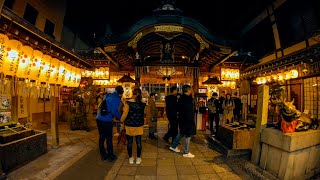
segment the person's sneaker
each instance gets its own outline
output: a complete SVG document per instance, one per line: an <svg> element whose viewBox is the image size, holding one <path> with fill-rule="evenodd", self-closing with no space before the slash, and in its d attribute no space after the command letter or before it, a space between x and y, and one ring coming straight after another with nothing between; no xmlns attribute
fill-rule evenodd
<svg viewBox="0 0 320 180"><path fill-rule="evenodd" d="M130 157L132 158L129 158L129 164L133 164L134 162L134 157Z"/></svg>
<svg viewBox="0 0 320 180"><path fill-rule="evenodd" d="M181 151L177 148L179 147L174 148L170 146L169 149L175 152L179 152Z"/></svg>
<svg viewBox="0 0 320 180"><path fill-rule="evenodd" d="M192 158L195 157L194 155L189 152L188 154L183 154L184 157Z"/></svg>
<svg viewBox="0 0 320 180"><path fill-rule="evenodd" d="M136 160L136 164L139 164L137 165L141 164L142 160L141 158L137 158Z"/></svg>

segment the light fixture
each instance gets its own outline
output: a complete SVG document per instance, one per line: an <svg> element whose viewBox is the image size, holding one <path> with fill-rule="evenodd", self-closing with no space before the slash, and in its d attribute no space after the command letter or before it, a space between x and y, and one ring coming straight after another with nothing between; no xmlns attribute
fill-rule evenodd
<svg viewBox="0 0 320 180"><path fill-rule="evenodd" d="M202 84L208 84L206 85L211 84L224 84L219 80L220 79L216 76L212 77L213 78L209 77L206 81L202 82Z"/></svg>

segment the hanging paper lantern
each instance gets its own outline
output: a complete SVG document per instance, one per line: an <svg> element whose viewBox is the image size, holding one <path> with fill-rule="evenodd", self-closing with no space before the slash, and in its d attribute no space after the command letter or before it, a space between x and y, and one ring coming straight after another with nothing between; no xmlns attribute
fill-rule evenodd
<svg viewBox="0 0 320 180"><path fill-rule="evenodd" d="M80 84L81 80L81 69L77 68L76 75L76 86L77 88Z"/></svg>
<svg viewBox="0 0 320 180"><path fill-rule="evenodd" d="M16 71L16 76L19 78L27 78L27 77L30 73L30 66L31 60L33 57L33 49L31 47L27 46L24 46L21 48L20 55L17 72Z"/></svg>
<svg viewBox="0 0 320 180"><path fill-rule="evenodd" d="M48 55L43 55L42 62L40 66L40 72L39 81L42 82L47 82L45 83L49 82L50 77L50 73L51 69L50 70L51 65L51 61L52 57Z"/></svg>
<svg viewBox="0 0 320 180"><path fill-rule="evenodd" d="M2 69L4 74L7 75L14 76L17 70L18 61L19 57L19 53L21 49L22 45L22 43L16 40L10 40L7 42L6 51L5 57Z"/></svg>
<svg viewBox="0 0 320 180"><path fill-rule="evenodd" d="M70 86L71 84L71 70L72 66L68 64L66 64L65 72L66 70L65 79L63 85L64 86Z"/></svg>
<svg viewBox="0 0 320 180"><path fill-rule="evenodd" d="M76 80L76 68L72 66L71 75L71 87L76 87L76 83L77 85Z"/></svg>
<svg viewBox="0 0 320 180"><path fill-rule="evenodd" d="M294 69L290 71L290 77L293 78L297 78L298 76L298 71L295 69Z"/></svg>
<svg viewBox="0 0 320 180"><path fill-rule="evenodd" d="M66 70L66 63L61 61L58 63L60 64L59 67L59 71L58 75L57 84L63 85L65 80Z"/></svg>
<svg viewBox="0 0 320 180"><path fill-rule="evenodd" d="M33 80L38 80L40 75L40 69L42 61L43 53L41 51L35 50L33 52L33 57L30 61L29 66L30 71L28 75L27 76L28 79Z"/></svg>
<svg viewBox="0 0 320 180"><path fill-rule="evenodd" d="M284 80L284 73L279 73L278 76L278 80L280 81Z"/></svg>
<svg viewBox="0 0 320 180"><path fill-rule="evenodd" d="M3 72L2 68L4 63L6 51L7 41L8 43L9 39L6 35L2 34L0 34L0 73Z"/></svg>
<svg viewBox="0 0 320 180"><path fill-rule="evenodd" d="M278 75L274 75L276 74L272 75L271 76L272 80L277 81L278 79Z"/></svg>
<svg viewBox="0 0 320 180"><path fill-rule="evenodd" d="M284 78L285 80L289 80L291 77L291 75L289 71L287 71L283 74L285 74Z"/></svg>
<svg viewBox="0 0 320 180"><path fill-rule="evenodd" d="M57 84L58 75L59 71L59 60L55 58L53 58L51 59L50 68L49 66L50 72L49 83L52 84Z"/></svg>

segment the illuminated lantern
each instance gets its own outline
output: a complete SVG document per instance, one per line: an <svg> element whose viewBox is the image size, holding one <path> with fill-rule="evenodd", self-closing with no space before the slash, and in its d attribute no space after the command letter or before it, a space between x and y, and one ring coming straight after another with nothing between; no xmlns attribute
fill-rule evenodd
<svg viewBox="0 0 320 180"><path fill-rule="evenodd" d="M275 81L279 80L278 79L278 76L276 75L272 75L271 78Z"/></svg>
<svg viewBox="0 0 320 180"><path fill-rule="evenodd" d="M77 67L76 78L76 84L77 82L76 86L77 88L80 84L81 80L81 69L78 69Z"/></svg>
<svg viewBox="0 0 320 180"><path fill-rule="evenodd" d="M290 77L293 78L297 78L298 76L298 71L295 69L294 69L290 71Z"/></svg>
<svg viewBox="0 0 320 180"><path fill-rule="evenodd" d="M278 80L280 81L284 80L284 74L283 73L279 73L278 76Z"/></svg>
<svg viewBox="0 0 320 180"><path fill-rule="evenodd" d="M28 75L27 76L28 79L33 80L38 80L40 75L40 69L42 61L43 53L41 51L35 50L33 52L33 57L30 61L29 66L29 70L30 70Z"/></svg>
<svg viewBox="0 0 320 180"><path fill-rule="evenodd" d="M76 69L75 67L71 66L71 76L70 87L75 87L76 85L76 77L75 73Z"/></svg>
<svg viewBox="0 0 320 180"><path fill-rule="evenodd" d="M21 48L20 55L17 72L16 71L16 76L19 78L27 78L30 73L30 67L31 61L33 57L33 49L31 47L27 46L24 46Z"/></svg>
<svg viewBox="0 0 320 180"><path fill-rule="evenodd" d="M66 70L65 79L63 85L64 86L69 86L70 88L71 82L71 72L72 66L68 64L66 64L65 72Z"/></svg>
<svg viewBox="0 0 320 180"><path fill-rule="evenodd" d="M50 73L49 82L51 84L57 84L58 75L59 71L59 67L60 63L59 62L61 61L57 60L59 59L53 58L52 57L49 69Z"/></svg>
<svg viewBox="0 0 320 180"><path fill-rule="evenodd" d="M14 76L17 70L18 61L19 57L19 53L21 49L22 45L22 43L16 40L9 40L7 43L6 50L6 54L4 60L3 66L2 67L3 73L6 75Z"/></svg>
<svg viewBox="0 0 320 180"><path fill-rule="evenodd" d="M4 63L6 51L7 41L8 43L9 39L6 35L2 34L0 34L0 72L3 72L2 68Z"/></svg>
<svg viewBox="0 0 320 180"><path fill-rule="evenodd" d="M259 77L257 78L256 79L257 84L261 84L261 78Z"/></svg>
<svg viewBox="0 0 320 180"><path fill-rule="evenodd" d="M49 83L51 68L50 70L51 64L50 66L52 57L48 55L43 55L42 61L40 67L40 72L39 81L42 82L47 82Z"/></svg>
<svg viewBox="0 0 320 180"><path fill-rule="evenodd" d="M59 63L59 70L58 75L57 84L63 85L65 80L66 68L66 63L61 61Z"/></svg>
<svg viewBox="0 0 320 180"><path fill-rule="evenodd" d="M285 80L289 80L291 77L291 75L289 71L287 71L283 74L285 74L284 78Z"/></svg>
<svg viewBox="0 0 320 180"><path fill-rule="evenodd" d="M271 82L272 79L271 76L266 76L266 80L267 82Z"/></svg>
<svg viewBox="0 0 320 180"><path fill-rule="evenodd" d="M267 80L266 81L266 77L262 77L261 79L261 83L264 84L265 84Z"/></svg>

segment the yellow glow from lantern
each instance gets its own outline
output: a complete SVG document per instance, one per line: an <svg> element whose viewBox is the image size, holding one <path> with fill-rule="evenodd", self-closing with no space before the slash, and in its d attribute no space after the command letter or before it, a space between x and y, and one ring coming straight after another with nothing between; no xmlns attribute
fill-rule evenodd
<svg viewBox="0 0 320 180"><path fill-rule="evenodd" d="M283 73L279 73L278 76L278 80L280 81L284 80L284 74Z"/></svg>
<svg viewBox="0 0 320 180"><path fill-rule="evenodd" d="M13 76L15 75L18 68L18 65L19 53L22 46L22 43L16 40L9 40L7 43L5 59L3 63L3 69L2 67L3 72L5 75L9 75Z"/></svg>
<svg viewBox="0 0 320 180"><path fill-rule="evenodd" d="M30 71L29 76L26 76L31 80L38 80L40 75L40 69L42 61L43 53L41 51L35 50L33 52L33 57L30 61L29 65Z"/></svg>
<svg viewBox="0 0 320 180"><path fill-rule="evenodd" d="M284 77L285 80L289 80L291 77L291 75L289 71L287 71L283 74L285 74Z"/></svg>
<svg viewBox="0 0 320 180"><path fill-rule="evenodd" d="M295 69L294 69L290 71L290 77L293 78L297 78L298 76L298 71Z"/></svg>
<svg viewBox="0 0 320 180"><path fill-rule="evenodd" d="M50 66L52 57L48 55L43 55L42 59L42 63L40 65L40 73L39 80L40 82L44 82L49 83L50 78L51 74L50 72L51 72Z"/></svg>
<svg viewBox="0 0 320 180"><path fill-rule="evenodd" d="M27 46L23 46L21 49L20 57L18 62L18 68L16 74L17 77L20 78L27 78L29 76L31 68L30 67L31 59L33 56L33 49L31 47Z"/></svg>

